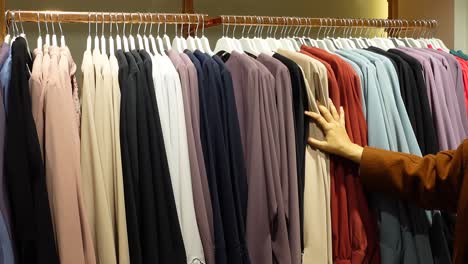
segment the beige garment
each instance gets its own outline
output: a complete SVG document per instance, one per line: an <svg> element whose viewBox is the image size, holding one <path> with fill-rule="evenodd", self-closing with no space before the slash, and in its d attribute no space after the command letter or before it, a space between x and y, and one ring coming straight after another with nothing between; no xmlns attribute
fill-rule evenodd
<svg viewBox="0 0 468 264"><path fill-rule="evenodd" d="M304 247L303 264L322 263L332 263L332 242L331 219L330 188L330 178L329 159L327 154L307 146L306 151L305 166L304 207ZM317 60L300 53L282 50L278 50L278 53L296 62L301 68L304 76L308 101L308 107L310 111L318 112L318 108L316 104L317 100L327 106L328 104L328 85L327 72L325 66ZM324 137L323 133L315 123L309 123L309 136L320 139ZM322 242L327 240L327 244Z"/></svg>
<svg viewBox="0 0 468 264"><path fill-rule="evenodd" d="M123 181L123 177L121 156L120 133L120 110L121 96L118 75L119 68L117 59L112 53L109 59L112 81L112 116L111 120L112 124L111 128L112 130L113 160L113 174L115 178L114 203L115 212L113 217L114 223L114 231L116 238L116 245L118 264L130 264L127 230L126 215Z"/></svg>
<svg viewBox="0 0 468 264"><path fill-rule="evenodd" d="M43 54L42 50L36 49L33 51L34 59L33 66L30 79L29 80L29 85L31 97L32 113L35 123L41 150L42 157L44 157L44 151L43 147L44 139L44 114L43 110L44 100L44 94L47 78L50 61L50 59L47 46L46 48L45 46Z"/></svg>
<svg viewBox="0 0 468 264"><path fill-rule="evenodd" d="M50 206L52 213L56 242L61 263L83 264L88 263L95 263L94 252L82 201L82 195L79 182L80 172L80 148L78 132L74 118L73 102L71 94L71 81L70 77L74 64L68 53L60 51L58 47L49 48L50 58L47 79L43 79L43 104L42 109L43 125L43 148ZM42 108L36 105L36 110ZM41 112L36 115L41 117Z"/></svg>
<svg viewBox="0 0 468 264"><path fill-rule="evenodd" d="M100 156L97 133L95 125L95 102L99 107L102 94L98 99L99 90L103 81L101 76L99 58L100 54L95 52L93 57L90 51L85 51L82 65L83 79L82 104L81 135L81 143L82 181L88 215L91 226L91 230L96 252L97 263L103 264L112 263L116 263L115 240L112 225L112 220L106 188L106 184L103 177L103 169Z"/></svg>

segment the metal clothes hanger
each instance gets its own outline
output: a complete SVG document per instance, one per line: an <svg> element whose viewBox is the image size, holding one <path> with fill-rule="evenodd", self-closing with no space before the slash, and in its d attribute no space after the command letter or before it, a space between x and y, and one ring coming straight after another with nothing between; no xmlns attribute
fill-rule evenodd
<svg viewBox="0 0 468 264"><path fill-rule="evenodd" d="M203 50L208 54L211 56L215 53L211 50L211 49L208 38L206 37L204 33L205 31L205 20L204 22L205 16L202 15L202 36L201 40L203 44Z"/></svg>
<svg viewBox="0 0 468 264"><path fill-rule="evenodd" d="M86 51L91 51L91 46L92 42L91 35L91 23L90 19L91 15L92 14L88 13L88 34L86 47ZM39 24L38 22L39 32L40 30ZM38 46L39 44L39 38L38 40ZM42 39L40 40L41 42L42 44ZM39 17L39 14L38 15Z"/></svg>
<svg viewBox="0 0 468 264"><path fill-rule="evenodd" d="M58 46L56 33L55 32L55 28L53 18L51 13L49 13L50 20L52 28L52 33L53 31L52 38L52 46L56 47Z"/></svg>
<svg viewBox="0 0 468 264"><path fill-rule="evenodd" d="M195 33L195 37L196 49L200 50L201 52L205 52L204 49L203 44L201 40L198 36L198 30L200 22L200 17L197 13L197 23Z"/></svg>
<svg viewBox="0 0 468 264"><path fill-rule="evenodd" d="M173 49L177 51L179 53L181 53L183 49L180 38L179 39L178 32L178 25L177 20L175 15L174 14L175 28L174 26L175 32L175 36L173 40L172 45Z"/></svg>
<svg viewBox="0 0 468 264"><path fill-rule="evenodd" d="M38 32L37 45L37 49L40 51L42 51L43 42L41 34L41 31L39 19L39 12L37 12L37 22Z"/></svg>
<svg viewBox="0 0 468 264"><path fill-rule="evenodd" d="M101 43L100 41L101 47L101 54L107 56L106 38L105 37L105 27L104 29L105 22L104 13L101 13L102 17L102 21L101 36Z"/></svg>
<svg viewBox="0 0 468 264"><path fill-rule="evenodd" d="M115 44L113 36L113 29L112 24L113 26L113 21L112 14L109 13L110 24L109 29L109 54L110 56L114 56L115 52ZM118 27L117 29L117 35L118 33Z"/></svg>
<svg viewBox="0 0 468 264"><path fill-rule="evenodd" d="M146 16L148 15L146 14L143 16L145 17L144 30L143 37L144 47L147 52L151 55L152 54L149 42L149 39L147 33L147 24L148 24Z"/></svg>
<svg viewBox="0 0 468 264"><path fill-rule="evenodd" d="M62 48L66 47L65 35L64 35L60 19L58 14L57 13L57 18L60 31L60 45Z"/></svg>
<svg viewBox="0 0 468 264"><path fill-rule="evenodd" d="M48 27L47 20L47 16L44 12L44 21L46 29L45 42L47 47L51 46L50 45L50 37Z"/></svg>
<svg viewBox="0 0 468 264"><path fill-rule="evenodd" d="M117 50L122 50L122 40L120 36L118 24L119 24L117 20L118 20L118 15L115 15L115 20L116 20L115 24L116 28L116 38L115 43L116 41L116 46Z"/></svg>
<svg viewBox="0 0 468 264"><path fill-rule="evenodd" d="M138 13L139 17L139 24L137 30L137 35L138 47L140 50L144 49L143 39L140 33L140 30L142 22L142 17L141 13Z"/></svg>
<svg viewBox="0 0 468 264"><path fill-rule="evenodd" d="M125 32L126 22L125 14L123 13L122 12L123 20L123 29L122 34L124 50L125 52L129 52L129 42Z"/></svg>
<svg viewBox="0 0 468 264"><path fill-rule="evenodd" d="M8 22L9 11L10 12L8 9L5 13L4 20L4 24L5 24L7 29L7 33L4 39L4 42L7 44L9 44L11 39L10 29L10 25L6 22Z"/></svg>
<svg viewBox="0 0 468 264"><path fill-rule="evenodd" d="M163 40L160 36L160 27L161 23L160 19L159 14L157 16L158 20L157 37L156 39L158 44L159 49L159 53L164 56L165 55L165 50Z"/></svg>
<svg viewBox="0 0 468 264"><path fill-rule="evenodd" d="M132 34L133 24L133 14L134 13L130 14L130 27L129 36L130 48L132 51L136 49L135 42L135 40Z"/></svg>
<svg viewBox="0 0 468 264"><path fill-rule="evenodd" d="M94 45L94 49L98 52L100 52L100 46L99 42L100 44L98 33L98 15L99 14L95 13L95 32Z"/></svg>
<svg viewBox="0 0 468 264"><path fill-rule="evenodd" d="M150 21L149 38L150 40L153 53L153 55L155 55L159 54L159 52L156 45L156 40L153 35L152 33L153 23L153 14L150 14Z"/></svg>
<svg viewBox="0 0 468 264"><path fill-rule="evenodd" d="M171 45L169 36L167 34L167 18L165 14L164 16L164 33L163 38L165 46L165 50L170 50L172 48Z"/></svg>
<svg viewBox="0 0 468 264"><path fill-rule="evenodd" d="M190 31L191 27L191 18L189 14L187 14L188 23L187 30L187 38L186 43L187 41L187 49L193 52L194 51L198 48L197 47L194 37L193 38ZM198 25L197 26L198 28Z"/></svg>

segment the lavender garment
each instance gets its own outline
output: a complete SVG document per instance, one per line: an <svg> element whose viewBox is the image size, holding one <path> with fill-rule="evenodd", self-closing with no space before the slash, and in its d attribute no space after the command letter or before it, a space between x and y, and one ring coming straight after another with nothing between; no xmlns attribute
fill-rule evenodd
<svg viewBox="0 0 468 264"><path fill-rule="evenodd" d="M294 119L292 109L293 109L291 80L288 68L278 60L270 56L261 53L257 60L262 63L271 73L275 78L275 83L276 103L278 111L278 123L280 155L280 177L286 216L288 220L288 228L289 245L291 252L291 263L301 263L301 252L300 229L298 187L297 182L296 153Z"/></svg>
<svg viewBox="0 0 468 264"><path fill-rule="evenodd" d="M460 128L453 119L453 104L459 104L456 102L450 102L446 96L444 78L447 79L446 70L440 62L436 59L423 52L422 53L414 49L408 49L400 48L400 50L413 57L421 63L423 67L423 72L426 82L428 97L431 108L434 121L439 142L439 149L442 150L454 149L460 144L458 143L460 136Z"/></svg>
<svg viewBox="0 0 468 264"><path fill-rule="evenodd" d="M459 62L455 59L453 55L442 51L431 49L422 49L422 50L431 54L437 54L445 58L448 62L448 66L451 70L454 80L455 84L455 93L452 95L456 95L458 102L461 118L461 119L465 133L463 136L464 140L468 135L468 121L466 109L466 105L464 97L465 96L464 92L464 88L463 73L462 68Z"/></svg>

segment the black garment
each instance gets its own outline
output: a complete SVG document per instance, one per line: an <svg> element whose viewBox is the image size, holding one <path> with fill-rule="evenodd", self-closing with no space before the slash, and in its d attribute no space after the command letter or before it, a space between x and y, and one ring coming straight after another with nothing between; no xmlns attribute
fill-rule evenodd
<svg viewBox="0 0 468 264"><path fill-rule="evenodd" d="M437 153L439 150L438 141L434 124L430 108L429 100L427 94L426 85L422 70L422 65L416 59L397 49L390 49L388 53L396 55L405 61L410 68L405 71L412 72L407 76L413 76L414 79L410 78L408 82L405 86L406 90L402 94L405 105L412 105L412 108L419 110L415 116L416 124L413 128L416 127L414 130L422 153L424 155Z"/></svg>
<svg viewBox="0 0 468 264"><path fill-rule="evenodd" d="M239 238L239 233L235 206L235 199L232 188L231 174L227 147L224 138L224 132L222 116L222 109L220 97L220 74L219 67L215 61L207 55L197 50L194 54L202 64L205 78L205 82L200 89L200 105L206 106L206 116L202 117L200 126L202 147L204 152L210 191L219 195L213 199L219 200L226 248L227 259L228 263L238 264L243 263L243 254Z"/></svg>
<svg viewBox="0 0 468 264"><path fill-rule="evenodd" d="M151 183L151 187L154 193L155 208L156 218L153 223L157 228L157 233L155 237L158 241L154 244L150 244L149 247L159 251L159 263L170 263L185 264L187 259L179 222L177 212L171 181L159 114L152 75L152 60L150 55L145 51L141 49L140 54L143 60L146 77L146 83L143 96L146 100L146 107L149 132L149 145L151 157L152 176Z"/></svg>
<svg viewBox="0 0 468 264"><path fill-rule="evenodd" d="M149 96L147 92L147 82L145 69L141 58L137 51L131 51L133 58L126 57L130 66L137 67L136 78L136 98L137 130L138 154L138 182L137 186L140 199L139 223L143 263L155 263L159 261L157 240L156 223L153 186L152 177L152 167L149 142L149 127L147 108L147 99Z"/></svg>
<svg viewBox="0 0 468 264"><path fill-rule="evenodd" d="M433 247L434 264L448 264L452 263L452 257L450 252L454 252L450 248L448 242L446 238L446 234L445 232L447 227L446 227L444 219L442 217L440 212L435 212L433 215L433 221L432 223L433 227L431 230L431 243Z"/></svg>
<svg viewBox="0 0 468 264"><path fill-rule="evenodd" d="M29 69L32 69L32 62L28 53L25 39L19 36L12 45L12 68L8 99L9 109L7 119L5 149L5 180L9 190L12 228L12 235L14 239L16 263L23 264L37 263L39 264L60 263L54 238L54 231L51 218L45 176L45 171L36 128L32 114L31 97L29 91L29 80L30 76Z"/></svg>
<svg viewBox="0 0 468 264"><path fill-rule="evenodd" d="M241 246L243 261L244 264L250 263L245 235L248 193L246 165L245 164L244 151L242 147L241 137L236 104L232 78L231 74L221 59L217 56L213 56L214 61L218 64L222 81L222 85L218 86L221 97L220 96L222 109L222 117L224 126L225 140L228 152L228 156L231 174L232 189L234 196L234 200L236 208L236 212L239 234L239 239Z"/></svg>
<svg viewBox="0 0 468 264"><path fill-rule="evenodd" d="M276 53L272 56L282 62L289 70L291 79L292 87L293 111L295 131L296 147L296 153L299 199L300 217L301 243L302 249L304 249L303 236L304 202L305 165L305 151L307 144L308 127L307 122L304 118L304 113L307 109L307 94L305 88L305 81L300 67L293 61L279 54Z"/></svg>
<svg viewBox="0 0 468 264"><path fill-rule="evenodd" d="M190 58L197 70L199 91L200 109L200 137L204 157L212 204L214 236L215 252L216 264L224 264L228 263L225 238L221 213L221 208L220 195L218 191L215 166L214 161L214 153L213 144L211 143L212 137L210 137L210 133L208 115L205 95L207 90L206 86L210 85L210 77L205 75L204 69L200 61L192 52L186 51L187 56Z"/></svg>
<svg viewBox="0 0 468 264"><path fill-rule="evenodd" d="M128 93L129 87L128 78L130 74L127 60L121 49L116 52L116 56L119 66L119 84L121 92L120 124L120 137L124 188L127 229L130 262L133 263L139 264L143 263L141 257L141 250L139 230L137 210L136 199L137 190L133 179L132 170L132 166L130 162L130 150L127 125L128 123Z"/></svg>

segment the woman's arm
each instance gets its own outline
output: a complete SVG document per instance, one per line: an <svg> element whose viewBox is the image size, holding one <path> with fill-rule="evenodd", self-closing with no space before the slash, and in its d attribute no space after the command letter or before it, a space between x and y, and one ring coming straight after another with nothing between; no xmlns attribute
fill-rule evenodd
<svg viewBox="0 0 468 264"><path fill-rule="evenodd" d="M325 141L319 141L309 137L309 145L329 153L341 156L360 164L360 176L364 186L373 191L383 192L396 195L415 202L428 209L441 209L456 211L461 189L464 183L464 169L468 155L468 139L456 150L441 152L435 155L429 155L422 158L414 155L388 151L367 147L363 148L351 142L344 127L344 114L342 108L339 115L331 102L330 111L323 106L319 106L321 114L306 112L308 116L312 117L322 128L326 136Z"/></svg>

